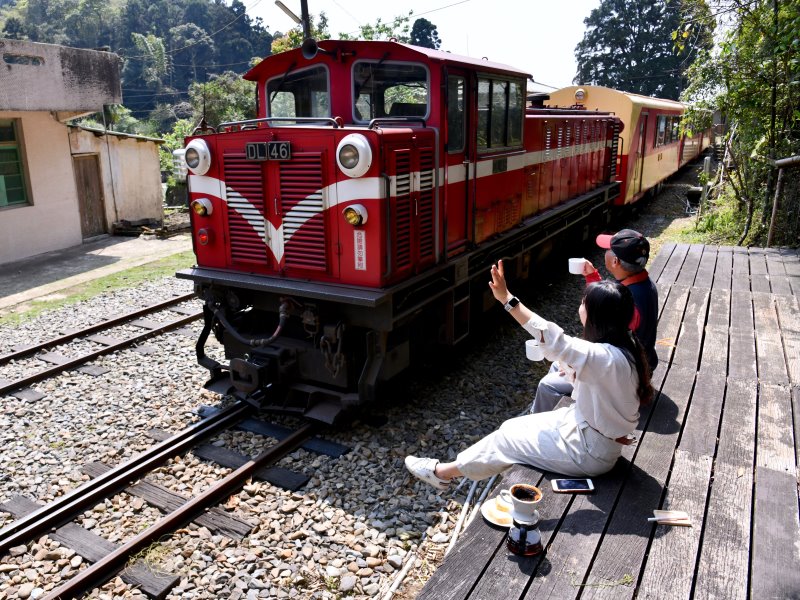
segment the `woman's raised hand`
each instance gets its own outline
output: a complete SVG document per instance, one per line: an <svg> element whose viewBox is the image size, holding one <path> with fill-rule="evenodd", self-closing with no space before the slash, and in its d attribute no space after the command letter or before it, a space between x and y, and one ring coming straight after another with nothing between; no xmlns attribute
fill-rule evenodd
<svg viewBox="0 0 800 600"><path fill-rule="evenodd" d="M492 281L489 282L489 285L495 298L500 302L504 303L508 301L511 295L508 290L504 275L503 261L500 259L496 265L492 265L491 270Z"/></svg>

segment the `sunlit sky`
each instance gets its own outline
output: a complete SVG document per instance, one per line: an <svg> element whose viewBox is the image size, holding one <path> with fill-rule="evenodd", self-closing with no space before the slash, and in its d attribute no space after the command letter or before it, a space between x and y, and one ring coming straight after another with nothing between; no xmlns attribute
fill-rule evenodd
<svg viewBox="0 0 800 600"><path fill-rule="evenodd" d="M414 11L409 23L422 16L437 26L442 50L458 54L487 59L522 69L533 75L536 82L555 87L571 85L576 72L574 50L585 30L584 20L601 0L406 0L396 3L373 0L308 0L309 13L316 15L324 11L328 18L329 29L334 38L341 32L357 35L360 25L373 24L380 18L384 22L391 22L394 17ZM272 0L243 0L251 17L261 17L269 32L287 31L296 25ZM297 15L301 14L300 0L283 0L284 4Z"/></svg>

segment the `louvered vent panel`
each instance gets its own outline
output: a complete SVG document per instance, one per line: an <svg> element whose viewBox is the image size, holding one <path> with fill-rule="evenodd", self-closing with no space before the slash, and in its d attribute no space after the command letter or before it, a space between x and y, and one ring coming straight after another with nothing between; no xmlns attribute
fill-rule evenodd
<svg viewBox="0 0 800 600"><path fill-rule="evenodd" d="M261 163L247 161L245 153L228 152L224 153L224 164L228 217L231 260L263 264L269 264L269 259L266 250L264 208L264 187L262 177Z"/></svg>
<svg viewBox="0 0 800 600"><path fill-rule="evenodd" d="M395 265L397 269L409 267L411 263L411 231L412 221L411 198L411 159L410 152L406 150L395 151L396 196L395 201L395 233L396 237L395 256Z"/></svg>
<svg viewBox="0 0 800 600"><path fill-rule="evenodd" d="M435 200L434 157L432 148L422 148L419 154L420 183L419 196L419 256L421 260L434 257L435 249L435 219L434 208Z"/></svg>
<svg viewBox="0 0 800 600"><path fill-rule="evenodd" d="M297 153L291 160L280 163L280 193L283 218L284 252L285 266L316 271L328 271L327 243L324 218L322 160L322 153Z"/></svg>

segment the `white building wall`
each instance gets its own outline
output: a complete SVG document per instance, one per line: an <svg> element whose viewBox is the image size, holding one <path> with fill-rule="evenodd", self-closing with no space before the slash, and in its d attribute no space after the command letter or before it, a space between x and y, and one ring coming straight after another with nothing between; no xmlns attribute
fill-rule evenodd
<svg viewBox="0 0 800 600"><path fill-rule="evenodd" d="M55 250L66 248L82 243L80 216L67 127L55 120L50 112L24 112L0 111L0 119L21 119L22 152L28 175L28 188L30 205L9 207L0 209L0 264Z"/></svg>
<svg viewBox="0 0 800 600"><path fill-rule="evenodd" d="M133 221L151 219L161 222L163 218L163 204L158 145L154 140L116 135L98 135L92 131L70 127L70 146L73 154L95 154L99 156L108 231L112 231L114 223L124 220Z"/></svg>

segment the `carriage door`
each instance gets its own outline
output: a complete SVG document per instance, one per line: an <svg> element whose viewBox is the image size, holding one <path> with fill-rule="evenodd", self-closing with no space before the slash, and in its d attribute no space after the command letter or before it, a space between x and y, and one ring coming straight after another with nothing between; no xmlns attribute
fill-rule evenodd
<svg viewBox="0 0 800 600"><path fill-rule="evenodd" d="M642 178L643 174L646 139L646 126L648 118L648 113L641 113L639 120L638 143L637 141L633 177L633 185L632 187L633 195L640 194L642 187Z"/></svg>
<svg viewBox="0 0 800 600"><path fill-rule="evenodd" d="M470 160L469 123L468 80L465 73L455 70L449 70L447 78L447 94L446 113L447 133L445 159L447 174L445 190L445 203L447 238L447 255L451 256L464 251L467 247L468 233L472 229L470 224L473 189L471 178L474 174L474 163Z"/></svg>

